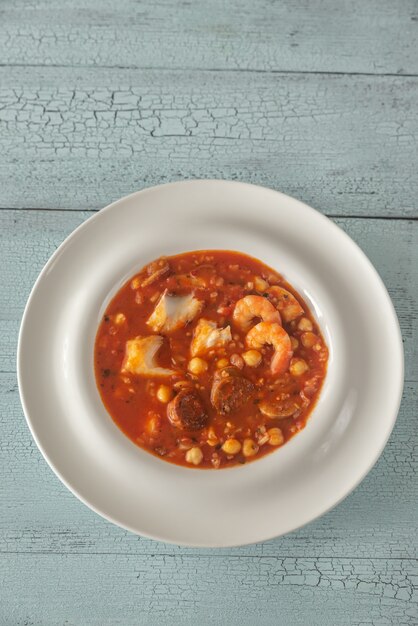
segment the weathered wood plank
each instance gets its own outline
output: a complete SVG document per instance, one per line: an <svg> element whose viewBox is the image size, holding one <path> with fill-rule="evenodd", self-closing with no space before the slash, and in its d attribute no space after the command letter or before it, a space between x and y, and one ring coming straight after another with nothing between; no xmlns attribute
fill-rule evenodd
<svg viewBox="0 0 418 626"><path fill-rule="evenodd" d="M141 538L117 528L90 511L71 494L51 472L32 439L23 417L14 375L0 374L0 467L2 500L7 505L0 508L0 553L15 552L41 553L154 555L232 555L313 558L317 556L343 558L413 558L417 556L418 540L416 532L416 504L418 497L418 439L416 427L417 398L415 385L406 385L401 411L394 431L379 462L359 487L339 506L315 522L287 536L262 544L225 550L185 549Z"/></svg>
<svg viewBox="0 0 418 626"><path fill-rule="evenodd" d="M192 3L175 0L70 0L21 0L2 4L0 16L0 208L96 209L137 188L170 180L193 177L236 178L274 187L296 196L333 215L418 217L416 168L418 72L418 14L415 0L394 3L389 0L318 0ZM14 373L15 353L18 326L28 292L44 262L67 234L89 215L85 212L0 211L0 599L0 624L96 625L235 624L348 626L418 624L417 454L418 308L418 222L345 219L336 220L366 251L387 284L399 316L405 343L407 383L398 423L381 459L363 483L337 508L304 529L265 544L227 550L190 550L143 539L107 523L74 498L51 472L33 442L22 415ZM319 72L347 73L351 76L312 75ZM400 79L386 74L411 75Z"/></svg>
<svg viewBox="0 0 418 626"><path fill-rule="evenodd" d="M325 212L336 215L418 216L416 162L418 127L418 78L315 75L273 75L239 72L163 72L109 69L64 69L50 68L0 68L0 207L100 208L112 200L145 186L176 179L203 177L239 179L267 185L303 199Z"/></svg>
<svg viewBox="0 0 418 626"><path fill-rule="evenodd" d="M148 626L211 624L215 626L261 624L280 626L305 626L408 625L415 626L418 617L416 583L418 568L416 561L393 560L388 562L371 559L366 562L358 559L299 559L207 557L157 556L139 560L136 556L100 555L22 555L3 556L0 566L0 577L4 597L1 610L5 624L28 625L37 624L83 626L123 625Z"/></svg>
<svg viewBox="0 0 418 626"><path fill-rule="evenodd" d="M23 421L14 376L2 377L4 385L0 410L2 431L0 438L3 448L2 489L7 496L8 506L0 522L3 549L35 551L123 551L129 553L167 551L167 546L156 548L156 544L119 531L90 512L69 493L50 472L37 450ZM245 549L251 554L312 557L316 555L402 557L416 555L415 529L416 475L416 399L413 384L407 387L401 415L394 434L379 464L350 498L322 519L292 535L264 545ZM0 263L3 289L0 296L1 334L5 369L13 369L16 337L14 333L29 290L40 268L64 237L88 216L87 212L23 211L3 211L0 215ZM407 375L410 380L416 380L416 334L418 222L376 220L338 219L338 223L365 249L379 270L391 292L401 320L406 345ZM392 253L388 260L386 252L390 247Z"/></svg>
<svg viewBox="0 0 418 626"><path fill-rule="evenodd" d="M337 3L332 0L299 0L295 2L216 0L206 3L166 0L157 2L128 0L75 0L64 4L58 0L36 2L21 0L2 6L0 29L0 47L2 51L2 63L21 64L90 65L207 69L239 69L313 71L418 73L418 60L416 52L418 45L418 10L415 0L394 3L389 0L342 0Z"/></svg>
<svg viewBox="0 0 418 626"><path fill-rule="evenodd" d="M26 300L39 271L55 249L71 231L90 215L86 212L40 211L0 211L0 277L3 288L0 292L0 371L15 371L16 333ZM418 221L339 218L335 220L365 251L381 275L394 302L400 322L404 340L406 368L406 380L418 382L418 345L417 324L418 312Z"/></svg>

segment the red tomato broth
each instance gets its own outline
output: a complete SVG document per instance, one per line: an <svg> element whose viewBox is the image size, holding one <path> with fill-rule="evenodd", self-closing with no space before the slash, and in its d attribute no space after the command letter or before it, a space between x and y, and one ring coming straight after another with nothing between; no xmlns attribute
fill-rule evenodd
<svg viewBox="0 0 418 626"><path fill-rule="evenodd" d="M196 467L186 461L187 449L198 447L204 455L198 468L227 467L252 461L281 447L269 444L268 430L279 427L285 443L304 426L317 400L326 374L328 351L317 324L303 299L279 274L258 260L238 252L211 250L190 252L166 258L170 270L146 286L140 286L148 277L147 266L124 284L108 305L98 329L95 345L95 369L97 385L104 405L119 428L137 445L167 461L189 467ZM274 298L263 289L257 291L255 287L264 285L254 277L261 278L271 286L277 285L289 291L303 308L303 315L288 323L282 319L283 328L299 343L294 349L290 370L294 371L296 360L303 359L309 369L299 375L293 375L289 370L279 376L274 376L269 369L273 350L270 346L261 347L262 361L258 367L244 366L240 373L254 384L255 391L250 400L237 410L225 415L218 412L211 403L211 388L218 361L248 351L245 339L247 333L240 330L233 321L234 306L239 299L249 294L263 296L274 303ZM185 326L165 334L163 343L156 356L159 367L175 369L177 373L168 378L147 377L121 372L127 341L139 336L143 337L156 334L146 323L165 289L174 295L192 294L204 303L201 313ZM200 430L181 430L172 425L167 417L167 404L158 400L157 391L161 385L168 387L172 397L178 392L173 387L181 381L186 381L193 386L204 403L209 419L207 425ZM189 373L190 347L194 330L200 318L215 321L219 327L231 326L232 342L201 357L208 365L207 370L196 376ZM221 448L226 439L232 437L241 443L252 438L259 450L252 456L245 456L242 448L237 454L228 454ZM259 409L267 402L284 406L284 414L288 404L299 407L288 417L269 417ZM192 276L193 287L188 284L187 275ZM312 347L302 345L302 336L305 343L314 343ZM307 330L300 330L301 318ZM252 327L260 320L254 319Z"/></svg>

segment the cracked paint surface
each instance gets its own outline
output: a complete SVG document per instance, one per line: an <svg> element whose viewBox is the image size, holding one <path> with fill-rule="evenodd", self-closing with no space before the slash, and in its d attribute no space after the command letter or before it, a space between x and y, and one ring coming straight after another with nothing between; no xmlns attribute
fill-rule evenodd
<svg viewBox="0 0 418 626"><path fill-rule="evenodd" d="M353 0L336 4L331 0L304 0L291 4L263 0L249 2L213 0L210 4L166 0L162 2L119 0L117 4L108 0L73 0L63 6L59 0L25 2L25 12L8 2L4 5L0 27L0 45L4 62L12 64L117 66L122 67L175 68L205 70L215 69L317 71L411 73L418 70L417 50L418 36L416 27L417 11L413 0L395 4L387 0Z"/></svg>
<svg viewBox="0 0 418 626"><path fill-rule="evenodd" d="M57 87L62 70L56 68L28 69L16 68L12 77L0 67L0 181L3 207L47 207L98 208L141 187L176 179L207 177L239 179L274 187L301 198L328 213L395 216L401 205L406 216L416 216L415 198L418 194L418 183L414 168L418 133L418 117L415 105L418 89L414 80L391 77L333 76L268 75L253 73L190 72L70 69L66 87ZM12 181L12 175L20 181L19 204ZM397 106L401 89L402 107ZM54 172L54 181L51 185L51 166Z"/></svg>
<svg viewBox="0 0 418 626"><path fill-rule="evenodd" d="M394 3L389 0L301 0L296 4L266 0L200 3L187 0L117 0L19 0L1 5L0 39L0 483L0 624L63 626L196 626L397 626L418 624L418 555L417 528L418 476L417 397L418 365L418 222L416 160L418 129L418 29L418 14L415 0ZM399 420L380 460L360 486L334 510L294 533L262 544L222 550L186 549L141 538L111 525L82 505L53 475L29 434L20 405L15 371L17 334L25 301L40 269L62 240L94 210L143 186L192 177L230 178L267 185L304 200L332 217L366 251L386 284L399 316L405 348L406 382Z"/></svg>

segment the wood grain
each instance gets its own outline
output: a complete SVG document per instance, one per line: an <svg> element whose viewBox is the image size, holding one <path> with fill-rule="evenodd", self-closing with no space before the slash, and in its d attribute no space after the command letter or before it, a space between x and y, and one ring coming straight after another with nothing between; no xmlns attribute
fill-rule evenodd
<svg viewBox="0 0 418 626"><path fill-rule="evenodd" d="M270 186L306 201L327 214L342 215L418 217L416 162L418 127L418 78L319 75L271 75L243 72L150 71L91 68L51 68L0 68L0 206L8 208L99 208L120 197L145 186L177 179L204 177L238 179Z"/></svg>
<svg viewBox="0 0 418 626"><path fill-rule="evenodd" d="M224 626L397 626L418 624L418 540L416 516L418 460L417 401L418 363L418 180L416 172L418 125L418 8L416 0L279 0L213 0L209 3L185 0L17 0L0 4L0 234L0 626L124 626L205 625ZM398 421L381 458L360 486L340 506L301 530L267 543L225 550L193 550L151 541L121 530L90 511L63 486L44 461L27 428L19 401L15 371L17 332L26 299L40 269L61 241L93 211L134 190L172 180L209 177L236 179L270 186L302 199L332 217L363 248L383 278L397 310L404 341L407 381Z"/></svg>
<svg viewBox="0 0 418 626"><path fill-rule="evenodd" d="M414 0L395 2L388 0L304 0L276 2L261 0L243 2L238 0L213 0L209 3L168 0L150 1L120 0L116 3L109 0L74 0L64 3L59 0L41 1L20 0L3 4L0 25L0 46L3 52L1 63L31 65L84 65L152 68L209 69L255 69L261 71L361 72L402 74L418 72L417 48L418 44L418 7Z"/></svg>
<svg viewBox="0 0 418 626"><path fill-rule="evenodd" d="M0 292L0 371L9 372L15 370L16 331L28 294L38 274L51 254L71 231L89 216L88 212L67 211L9 211L0 211L0 266L2 270L3 288ZM354 239L367 254L383 279L393 300L399 318L404 341L406 369L406 381L418 381L418 343L417 328L418 306L418 222L404 220L356 219L341 218L333 220Z"/></svg>
<svg viewBox="0 0 418 626"><path fill-rule="evenodd" d="M6 442L3 456L3 487L9 496L9 507L2 525L2 548L7 552L49 553L164 554L213 554L213 551L190 551L138 538L113 527L90 512L71 495L51 473L34 444L23 420L14 374L1 376L0 408L1 424L0 442ZM336 509L306 528L272 542L221 553L235 555L313 558L319 555L334 558L369 557L382 558L415 558L417 553L417 544L414 533L417 492L417 439L415 426L417 403L415 382L406 385L400 416L394 433L379 463L358 489ZM40 268L65 236L89 215L85 212L23 211L1 211L0 263L4 272L5 288L0 295L1 324L6 324L0 335L3 341L3 371L14 368L15 329L28 292ZM417 381L415 328L416 329L418 254L418 224L414 221L339 218L334 220L365 249L385 280L397 308L405 339L407 374L410 381ZM390 247L393 252L389 260L385 251ZM16 271L20 278L16 287Z"/></svg>
<svg viewBox="0 0 418 626"><path fill-rule="evenodd" d="M1 492L7 495L7 508L0 508L0 553L105 554L130 555L237 556L296 558L340 558L413 559L417 557L418 540L415 532L418 485L416 479L418 468L418 437L415 425L417 404L416 385L406 384L401 410L395 429L379 462L358 488L342 503L332 511L308 526L284 537L256 545L222 550L180 548L138 537L120 529L103 520L77 500L53 474L36 447L22 414L15 376L11 374L0 374L0 454Z"/></svg>
<svg viewBox="0 0 418 626"><path fill-rule="evenodd" d="M20 555L6 555L0 564L0 582L5 593L1 610L13 625L69 625L80 624L92 626L114 625L129 626L210 624L215 626L265 624L271 626L298 626L417 625L417 596L414 587L418 572L415 561L391 561L347 559L299 559L224 557L215 558L200 555L195 557L158 555L145 559L132 555ZM18 604L14 603L15 589L26 589Z"/></svg>

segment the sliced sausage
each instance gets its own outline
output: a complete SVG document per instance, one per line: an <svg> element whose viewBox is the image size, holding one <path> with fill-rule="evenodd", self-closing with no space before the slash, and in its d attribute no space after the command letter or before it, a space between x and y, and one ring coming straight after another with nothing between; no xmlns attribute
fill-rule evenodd
<svg viewBox="0 0 418 626"><path fill-rule="evenodd" d="M250 398L254 392L255 388L252 382L243 376L237 368L232 366L228 366L215 373L211 391L211 401L216 410L222 414L228 414L241 408Z"/></svg>
<svg viewBox="0 0 418 626"><path fill-rule="evenodd" d="M180 429L193 431L202 429L207 424L208 418L206 410L202 401L196 392L185 389L179 392L175 398L168 403L167 408L167 416L172 425Z"/></svg>

